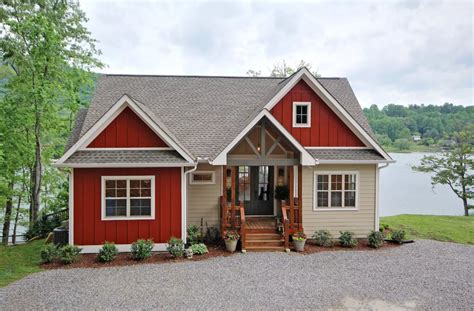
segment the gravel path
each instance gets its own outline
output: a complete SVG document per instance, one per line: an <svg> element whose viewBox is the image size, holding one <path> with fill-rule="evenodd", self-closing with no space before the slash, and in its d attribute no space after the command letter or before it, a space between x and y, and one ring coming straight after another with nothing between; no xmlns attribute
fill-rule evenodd
<svg viewBox="0 0 474 311"><path fill-rule="evenodd" d="M145 308L188 309L243 309L253 308L264 309L301 308L324 309L401 309L472 310L474 306L474 272L472 268L474 261L474 246L428 241L419 241L398 248L375 251L352 251L330 252L308 255L277 253L247 253L225 258L221 257L205 261L95 269L52 270L31 275L0 290L0 310L34 309L99 309L110 308L141 309Z"/></svg>

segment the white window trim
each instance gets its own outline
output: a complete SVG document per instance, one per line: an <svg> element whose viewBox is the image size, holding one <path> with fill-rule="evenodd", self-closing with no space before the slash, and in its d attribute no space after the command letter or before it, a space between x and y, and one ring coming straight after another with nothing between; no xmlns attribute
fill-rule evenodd
<svg viewBox="0 0 474 311"><path fill-rule="evenodd" d="M322 211L359 211L359 197L360 193L359 188L360 175L358 171L315 171L313 179L313 211L317 212ZM319 175L356 175L356 188L355 190L356 194L355 207L337 207L333 208L329 207L317 207L317 176ZM329 176L329 187L328 191L329 193L328 198L330 203L330 185L331 181ZM344 205L344 179L343 181L343 196L342 201Z"/></svg>
<svg viewBox="0 0 474 311"><path fill-rule="evenodd" d="M192 185L208 185L215 184L215 171L195 171L191 173L191 174L189 182ZM198 175L200 174L211 174L212 176L212 177L211 181L194 181L194 175Z"/></svg>
<svg viewBox="0 0 474 311"><path fill-rule="evenodd" d="M293 119L293 127L296 128L307 128L311 127L311 102L293 102L293 107L292 111ZM296 107L299 106L307 106L307 123L305 124L300 124L296 122Z"/></svg>
<svg viewBox="0 0 474 311"><path fill-rule="evenodd" d="M155 203L156 199L155 194L155 176L148 176L142 175L144 176L101 176L101 220L104 221L129 220L155 220ZM140 180L144 179L151 179L151 216L106 216L106 207L105 184L106 180L126 180L127 184L127 194L126 198L127 202L126 207L127 215L131 214L130 213L130 180Z"/></svg>

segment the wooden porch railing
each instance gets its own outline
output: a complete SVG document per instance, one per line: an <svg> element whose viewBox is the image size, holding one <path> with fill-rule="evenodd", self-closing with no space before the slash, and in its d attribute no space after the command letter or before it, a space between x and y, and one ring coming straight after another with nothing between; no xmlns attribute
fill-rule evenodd
<svg viewBox="0 0 474 311"><path fill-rule="evenodd" d="M300 216L300 206L298 203L298 198L294 198L293 204L287 205L285 201L282 201L282 205L281 209L282 213L283 233L284 241L285 245L285 249L289 249L289 239L290 235L303 230L303 228Z"/></svg>
<svg viewBox="0 0 474 311"><path fill-rule="evenodd" d="M223 235L226 230L237 230L241 237L242 250L245 250L246 244L246 228L245 223L246 223L244 203L242 202L238 205L232 202L228 202L224 196L220 196L221 222L221 234Z"/></svg>

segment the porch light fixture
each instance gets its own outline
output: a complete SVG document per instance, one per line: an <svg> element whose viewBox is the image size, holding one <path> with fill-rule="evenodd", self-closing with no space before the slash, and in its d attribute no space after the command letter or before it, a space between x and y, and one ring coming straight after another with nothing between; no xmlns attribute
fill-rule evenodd
<svg viewBox="0 0 474 311"><path fill-rule="evenodd" d="M257 149L258 152L262 151L261 150L260 144L258 144L256 149Z"/></svg>

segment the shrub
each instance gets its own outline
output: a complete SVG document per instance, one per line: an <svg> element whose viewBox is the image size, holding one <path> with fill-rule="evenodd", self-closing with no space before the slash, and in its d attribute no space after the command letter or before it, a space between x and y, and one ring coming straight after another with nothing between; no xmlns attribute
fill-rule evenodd
<svg viewBox="0 0 474 311"><path fill-rule="evenodd" d="M239 233L235 230L229 230L224 233L224 239L227 240L232 240L232 241L240 239L240 237Z"/></svg>
<svg viewBox="0 0 474 311"><path fill-rule="evenodd" d="M50 243L43 246L40 252L41 261L44 263L50 263L55 260L58 256L58 250L56 246L54 244Z"/></svg>
<svg viewBox="0 0 474 311"><path fill-rule="evenodd" d="M373 248L378 248L382 246L384 238L382 233L379 231L371 231L368 236L368 245Z"/></svg>
<svg viewBox="0 0 474 311"><path fill-rule="evenodd" d="M387 224L382 224L384 223L380 224L379 230L380 232L384 232L384 231L389 229L389 225Z"/></svg>
<svg viewBox="0 0 474 311"><path fill-rule="evenodd" d="M154 242L151 240L146 240L140 239L133 243L132 242L131 251L131 255L132 259L137 260L142 260L151 257L152 253L152 250L154 246Z"/></svg>
<svg viewBox="0 0 474 311"><path fill-rule="evenodd" d="M198 243L198 244L191 245L190 249L192 250L193 254L200 255L202 255L208 253L208 250L206 245L202 243Z"/></svg>
<svg viewBox="0 0 474 311"><path fill-rule="evenodd" d="M79 257L81 250L82 249L74 245L65 245L59 249L59 258L62 263L66 264L70 264L76 261Z"/></svg>
<svg viewBox="0 0 474 311"><path fill-rule="evenodd" d="M200 228L196 225L192 225L187 228L187 236L189 245L193 245L199 243L200 243L201 239Z"/></svg>
<svg viewBox="0 0 474 311"><path fill-rule="evenodd" d="M113 260L118 254L118 250L114 243L111 243L106 241L100 250L97 256L97 260L101 262L109 262Z"/></svg>
<svg viewBox="0 0 474 311"><path fill-rule="evenodd" d="M313 234L312 239L314 240L315 244L320 246L329 247L333 246L334 242L333 241L333 237L331 233L327 230L321 230L317 231Z"/></svg>
<svg viewBox="0 0 474 311"><path fill-rule="evenodd" d="M340 233L339 242L342 247L353 247L357 246L358 242L353 236L354 236L354 233L349 231L340 231Z"/></svg>
<svg viewBox="0 0 474 311"><path fill-rule="evenodd" d="M48 216L50 217L43 216L39 217L33 224L25 233L25 237L29 240L33 238L38 237L45 238L48 234L48 233L53 231L53 230L61 225L61 221L59 217L57 215L55 216Z"/></svg>
<svg viewBox="0 0 474 311"><path fill-rule="evenodd" d="M306 236L304 232L298 232L294 233L292 237L293 239L293 240L297 241L301 241L306 240Z"/></svg>
<svg viewBox="0 0 474 311"><path fill-rule="evenodd" d="M221 240L219 229L215 227L207 227L205 238L206 243L216 245L214 244L218 244Z"/></svg>
<svg viewBox="0 0 474 311"><path fill-rule="evenodd" d="M403 240L404 241L406 236L406 232L402 229L397 229L399 230L394 230L391 235L391 239L399 244L403 244Z"/></svg>
<svg viewBox="0 0 474 311"><path fill-rule="evenodd" d="M169 241L168 242L167 250L173 257L178 258L183 256L184 254L184 248L185 250L184 244L182 240L174 237L171 237Z"/></svg>

